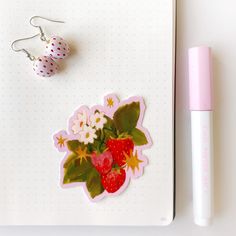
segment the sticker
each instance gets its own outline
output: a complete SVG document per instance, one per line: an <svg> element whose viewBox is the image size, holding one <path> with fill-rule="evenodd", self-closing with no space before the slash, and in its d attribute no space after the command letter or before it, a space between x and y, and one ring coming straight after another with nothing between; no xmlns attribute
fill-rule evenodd
<svg viewBox="0 0 236 236"><path fill-rule="evenodd" d="M106 196L116 196L123 192L127 187L131 179L135 179L143 174L143 170L147 163L147 159L142 153L143 149L151 147L151 140L148 132L142 125L145 107L142 97L131 97L127 100L121 101L113 94L105 96L103 106L98 105L89 109L87 106L82 106L74 112L73 116L69 119L68 130L63 130L57 133L53 136L55 147L61 152L65 152L65 156L61 164L61 186L65 188L69 187L82 186L91 201L97 201Z"/></svg>

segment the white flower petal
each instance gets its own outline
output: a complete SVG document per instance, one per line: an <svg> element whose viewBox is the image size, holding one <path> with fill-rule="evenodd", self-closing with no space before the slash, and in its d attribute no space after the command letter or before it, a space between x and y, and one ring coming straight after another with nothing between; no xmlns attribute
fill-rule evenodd
<svg viewBox="0 0 236 236"><path fill-rule="evenodd" d="M95 134L96 130L93 128L89 126L85 125L83 130L80 133L80 139L83 143L84 141L84 144L93 143L95 138L97 138L97 135Z"/></svg>
<svg viewBox="0 0 236 236"><path fill-rule="evenodd" d="M96 128L97 129L102 129L104 125L107 121L105 117L104 119L104 113L100 112L101 113L97 112L96 113L90 116L91 126Z"/></svg>
<svg viewBox="0 0 236 236"><path fill-rule="evenodd" d="M81 131L82 131L87 122L87 116L86 111L82 111L82 113L78 113L75 120L71 121L73 122L72 130L74 133L75 134L76 134Z"/></svg>

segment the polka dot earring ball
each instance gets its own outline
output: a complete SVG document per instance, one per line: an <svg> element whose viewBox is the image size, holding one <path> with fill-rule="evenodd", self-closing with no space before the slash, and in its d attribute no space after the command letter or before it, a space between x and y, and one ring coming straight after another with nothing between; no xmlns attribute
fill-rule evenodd
<svg viewBox="0 0 236 236"><path fill-rule="evenodd" d="M37 75L44 77L50 77L57 73L58 71L58 66L56 62L50 57L46 56L40 56L35 60L33 65L33 69Z"/></svg>
<svg viewBox="0 0 236 236"><path fill-rule="evenodd" d="M40 33L35 35L31 37L26 38L18 39L13 42L11 46L14 51L17 52L21 52L25 53L30 60L34 62L33 65L33 69L35 73L39 76L44 77L50 77L57 73L59 68L58 64L54 61L58 59L63 59L68 56L69 52L69 47L67 43L60 37L58 36L54 36L49 39L47 39L43 31L41 26L36 25L32 23L33 19L38 18L39 18L50 21L60 23L65 23L61 21L50 20L39 16L35 16L30 19L30 24L35 27L39 29ZM27 50L23 48L19 49L15 48L15 44L20 41L27 40L35 38L36 37L40 37L41 40L46 42L45 50L44 55L37 57L37 58L29 53Z"/></svg>
<svg viewBox="0 0 236 236"><path fill-rule="evenodd" d="M34 24L33 25L33 20L35 20L37 18L44 19L42 20L47 20L52 22L61 23L65 23L62 21L57 21L53 20L38 16L33 16L30 20L30 24L34 27L38 28L40 32L40 38L41 40L46 42L47 44L46 43L45 55L50 57L54 59L62 59L66 58L69 54L70 50L68 45L66 41L62 38L58 36L52 36L51 38L47 39L43 31L41 26Z"/></svg>
<svg viewBox="0 0 236 236"><path fill-rule="evenodd" d="M58 70L58 66L56 62L50 57L46 56L41 56L37 58L29 53L25 48L16 49L15 44L21 41L32 39L41 35L39 34L34 35L34 36L26 38L18 39L13 42L11 46L14 51L17 52L21 52L25 53L30 60L33 61L33 69L36 74L43 77L49 77L55 74Z"/></svg>
<svg viewBox="0 0 236 236"><path fill-rule="evenodd" d="M46 46L45 54L55 59L63 59L67 57L69 53L69 47L67 43L61 37L57 36L53 36L49 41Z"/></svg>

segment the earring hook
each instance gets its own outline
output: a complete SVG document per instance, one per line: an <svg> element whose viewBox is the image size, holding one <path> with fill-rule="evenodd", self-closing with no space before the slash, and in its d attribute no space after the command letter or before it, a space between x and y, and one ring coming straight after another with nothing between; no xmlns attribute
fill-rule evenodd
<svg viewBox="0 0 236 236"><path fill-rule="evenodd" d="M42 27L39 25L33 24L32 22L35 18L39 18L45 20L57 23L66 23L63 21L54 20L39 16L34 16L30 18L30 24L34 27L38 28L40 32L40 38L42 41L46 41L47 40L43 31Z"/></svg>
<svg viewBox="0 0 236 236"><path fill-rule="evenodd" d="M13 51L17 52L21 52L25 53L30 60L33 61L35 60L35 57L29 53L26 49L22 48L21 49L17 49L13 46L18 42L23 41L35 38L35 37L40 36L40 34L36 34L36 35L30 37L18 39L12 42L11 47Z"/></svg>

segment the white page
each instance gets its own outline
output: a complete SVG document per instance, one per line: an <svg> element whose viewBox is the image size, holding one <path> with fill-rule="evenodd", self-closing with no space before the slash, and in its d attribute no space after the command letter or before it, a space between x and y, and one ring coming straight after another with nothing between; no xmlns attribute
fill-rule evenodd
<svg viewBox="0 0 236 236"><path fill-rule="evenodd" d="M174 49L173 45L174 33L174 8L172 0L71 0L65 1L27 0L21 1L1 0L0 19L1 24L0 45L1 56L0 61L0 128L1 132L0 141L1 146L0 163L0 224L15 225L13 224L42 225L47 224L66 225L165 225L171 222L173 218L173 119L173 77ZM143 124L149 131L153 144L151 148L144 151L149 161L142 177L132 180L128 188L119 196L106 198L96 203L89 202L81 187L62 189L59 184L59 168L64 154L57 152L53 145L52 136L56 131L65 128L68 119L79 106L101 104L104 96L109 93L116 93L122 100L134 95L143 97L146 107ZM61 63L62 71L50 79L41 79L33 74L32 63L21 53L14 53L9 46L13 40L33 35L39 31L28 24L29 20L34 14L55 19L64 20L66 24L57 24L40 20L48 36L57 35L66 39L72 49L71 55ZM37 56L42 55L44 44L39 39L19 43Z"/></svg>

